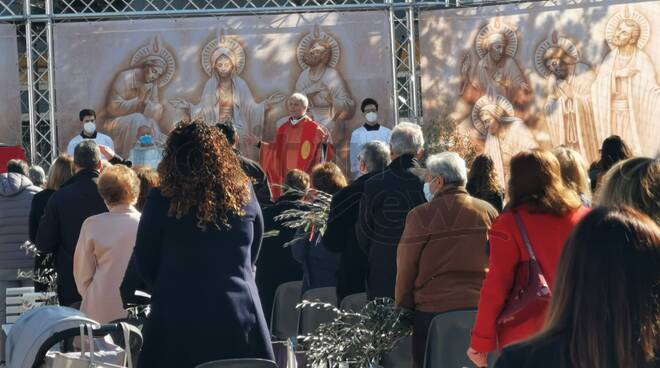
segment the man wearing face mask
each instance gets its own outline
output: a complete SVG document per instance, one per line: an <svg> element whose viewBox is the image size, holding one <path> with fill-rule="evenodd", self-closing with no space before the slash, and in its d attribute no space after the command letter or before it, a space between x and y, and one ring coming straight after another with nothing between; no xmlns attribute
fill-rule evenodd
<svg viewBox="0 0 660 368"><path fill-rule="evenodd" d="M114 144L112 139L108 136L97 131L96 124L96 111L89 109L84 109L79 112L79 119L83 128L81 132L70 140L67 147L67 153L73 156L75 148L82 140L93 140L99 145L108 147L114 150Z"/></svg>
<svg viewBox="0 0 660 368"><path fill-rule="evenodd" d="M361 105L361 110L365 117L366 121L364 125L354 130L351 136L350 147L350 157L352 178L355 179L361 175L360 172L358 155L362 148L367 142L376 141L380 141L388 145L390 141L391 130L385 127L381 126L378 114L378 102L371 98L366 98Z"/></svg>
<svg viewBox="0 0 660 368"><path fill-rule="evenodd" d="M156 169L162 158L162 148L154 141L152 128L148 126L144 125L138 128L137 139L137 143L130 151L128 160L131 161L134 166L147 166Z"/></svg>
<svg viewBox="0 0 660 368"><path fill-rule="evenodd" d="M426 163L427 171L424 187L424 193L428 203L421 204L410 211L406 219L405 229L397 248L397 269L395 295L395 303L401 307L414 310L413 335L413 354L415 367L422 367L428 330L431 322L436 315L452 310L475 309L478 304L481 289L488 265L488 257L484 251L488 230L498 215L497 211L487 202L470 196L466 190L467 172L465 161L455 152L444 152L429 157Z"/></svg>

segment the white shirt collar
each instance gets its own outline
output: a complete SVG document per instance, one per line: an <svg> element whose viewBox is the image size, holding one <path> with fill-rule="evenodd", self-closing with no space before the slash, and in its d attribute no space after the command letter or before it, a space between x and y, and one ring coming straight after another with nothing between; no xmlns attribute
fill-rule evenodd
<svg viewBox="0 0 660 368"><path fill-rule="evenodd" d="M300 117L301 118L295 119L292 116L290 120L290 121L294 126L301 122L302 121L306 118L306 116L305 114Z"/></svg>

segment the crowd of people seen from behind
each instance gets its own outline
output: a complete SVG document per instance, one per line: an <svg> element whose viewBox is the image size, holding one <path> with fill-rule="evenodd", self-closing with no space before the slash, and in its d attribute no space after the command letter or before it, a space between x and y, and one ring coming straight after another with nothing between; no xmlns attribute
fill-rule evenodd
<svg viewBox="0 0 660 368"><path fill-rule="evenodd" d="M262 166L239 153L239 136L231 123L211 124L194 120L177 123L159 150L159 165L137 165L116 155L111 146L96 141L94 114L83 110L84 133L51 163L47 173L20 160L11 160L0 178L0 300L5 301L5 288L33 285L31 280L16 278L20 270L56 272L58 304L76 308L101 324L124 319L138 289L150 295L150 313L143 328L144 341L138 367L192 367L208 361L235 358L274 359L269 328L276 288L283 283L302 280L302 292L321 287L335 287L338 301L357 293L366 293L368 299L391 297L396 306L413 311L413 365L422 368L431 320L442 313L460 310L477 310L466 355L478 367L488 367L493 352L499 355L496 368L660 367L660 158L634 157L620 136L611 136L602 143L601 158L590 166L578 152L566 147L525 150L511 158L507 188L501 187L491 158L483 154L468 162L454 151L427 155L421 126L402 122L388 132L388 142L377 140L364 143L353 159L348 176L333 162L316 163L307 171L291 169L275 192ZM294 228L285 226L281 215L293 210L309 211L320 192L331 196L325 228ZM520 269L543 290L521 311ZM41 253L33 259L20 246L29 239ZM36 284L36 290L45 291L48 285ZM5 307L0 308L0 319L4 322Z"/></svg>

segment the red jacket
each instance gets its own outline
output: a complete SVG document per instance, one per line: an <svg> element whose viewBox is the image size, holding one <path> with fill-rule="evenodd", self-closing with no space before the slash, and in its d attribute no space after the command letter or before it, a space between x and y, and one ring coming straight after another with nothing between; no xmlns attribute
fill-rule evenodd
<svg viewBox="0 0 660 368"><path fill-rule="evenodd" d="M471 347L480 352L490 352L532 336L542 328L545 320L546 310L539 310L536 317L515 326L498 330L497 320L506 302L514 282L517 263L530 259L512 213L507 211L502 213L493 225L489 233L490 249L489 269L481 292L476 322L472 332ZM553 291L557 265L566 241L573 228L590 210L582 207L562 217L546 214L528 212L526 206L521 206L518 210L526 227L531 242L544 275Z"/></svg>

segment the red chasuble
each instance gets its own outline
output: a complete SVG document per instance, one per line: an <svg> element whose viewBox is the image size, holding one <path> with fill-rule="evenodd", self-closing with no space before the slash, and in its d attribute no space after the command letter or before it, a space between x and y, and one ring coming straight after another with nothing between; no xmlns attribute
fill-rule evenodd
<svg viewBox="0 0 660 368"><path fill-rule="evenodd" d="M274 143L262 143L260 157L261 164L265 171L272 186L271 190L274 200L282 195L282 188L276 185L282 185L288 172L293 169L298 169L310 173L314 165L323 162L332 160L334 152L329 133L326 129L309 117L305 117L302 121L295 125L289 120L278 128Z"/></svg>

